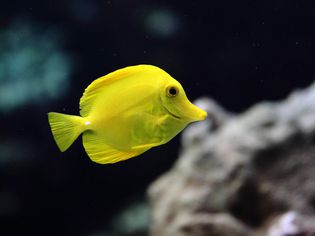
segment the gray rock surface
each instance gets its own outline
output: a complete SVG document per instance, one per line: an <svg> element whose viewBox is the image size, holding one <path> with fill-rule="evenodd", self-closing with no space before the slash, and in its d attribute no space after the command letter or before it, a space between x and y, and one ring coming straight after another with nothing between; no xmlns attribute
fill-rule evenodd
<svg viewBox="0 0 315 236"><path fill-rule="evenodd" d="M279 102L265 102L257 105L240 115L234 115L227 112L213 101L206 98L200 99L196 103L207 110L209 114L207 121L194 124L186 129L182 136L182 148L180 156L172 169L152 184L148 190L151 208L151 236L240 236L251 235L282 236L315 235L315 83L310 88L294 92L286 100Z"/></svg>

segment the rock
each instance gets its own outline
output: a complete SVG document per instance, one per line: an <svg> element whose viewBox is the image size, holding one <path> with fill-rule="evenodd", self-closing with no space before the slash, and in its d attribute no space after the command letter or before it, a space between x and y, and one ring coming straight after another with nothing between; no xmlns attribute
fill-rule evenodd
<svg viewBox="0 0 315 236"><path fill-rule="evenodd" d="M213 101L205 98L199 100L196 104L207 110L209 114L207 121L197 123L187 128L182 135L182 148L180 156L173 168L153 183L148 190L151 208L151 236L192 236L265 235L270 236L315 235L315 112L315 84L306 89L295 92L285 100L281 102L265 102L257 105L240 115L233 115L227 112ZM294 218L305 223L298 225L287 223ZM280 230L286 228L292 231Z"/></svg>
<svg viewBox="0 0 315 236"><path fill-rule="evenodd" d="M274 219L267 232L267 236L305 236L314 235L315 225L315 218L313 217L299 215L299 214L293 211L291 211L279 216L275 219Z"/></svg>

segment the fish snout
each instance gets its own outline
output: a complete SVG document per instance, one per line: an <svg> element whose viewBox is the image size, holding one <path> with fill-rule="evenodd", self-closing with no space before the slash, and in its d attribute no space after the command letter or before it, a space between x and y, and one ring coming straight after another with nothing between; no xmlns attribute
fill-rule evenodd
<svg viewBox="0 0 315 236"><path fill-rule="evenodd" d="M205 111L193 104L189 101L187 101L187 102L183 107L182 105L181 114L182 112L181 117L185 119L189 122L201 121L206 119L207 115L207 112Z"/></svg>

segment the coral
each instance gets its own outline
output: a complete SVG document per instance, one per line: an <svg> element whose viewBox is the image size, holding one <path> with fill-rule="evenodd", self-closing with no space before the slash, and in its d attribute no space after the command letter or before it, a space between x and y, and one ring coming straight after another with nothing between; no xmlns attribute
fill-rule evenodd
<svg viewBox="0 0 315 236"><path fill-rule="evenodd" d="M149 210L147 202L143 199L139 199L132 201L129 205L125 207L115 215L109 225L109 230L98 230L98 232L94 232L93 234L89 234L89 236L143 236L147 235L148 228L149 222Z"/></svg>
<svg viewBox="0 0 315 236"><path fill-rule="evenodd" d="M39 104L59 96L67 90L69 76L71 69L71 59L62 49L61 33L56 29L35 25L24 19L20 19L13 22L5 28L0 31L0 99L0 112L7 112L26 104L32 103Z"/></svg>
<svg viewBox="0 0 315 236"><path fill-rule="evenodd" d="M228 113L213 101L205 98L198 101L199 105L207 109L209 117L205 123L197 123L185 130L181 140L183 145L179 159L171 170L153 183L149 189L152 222L151 231L151 236L194 236L263 235L272 236L315 235L315 229L315 190L314 186L315 172L315 83L309 88L295 92L282 102L264 102L256 105L242 114L237 115Z"/></svg>

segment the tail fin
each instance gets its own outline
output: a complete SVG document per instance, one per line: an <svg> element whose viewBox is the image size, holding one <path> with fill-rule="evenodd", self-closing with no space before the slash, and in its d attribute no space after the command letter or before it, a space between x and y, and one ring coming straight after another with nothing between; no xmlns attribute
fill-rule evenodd
<svg viewBox="0 0 315 236"><path fill-rule="evenodd" d="M63 114L59 113L51 112L49 113L48 114L48 118L51 129L55 140L61 152L62 151L63 152L68 149L71 145L77 138L85 129L84 120L84 118L77 116Z"/></svg>

